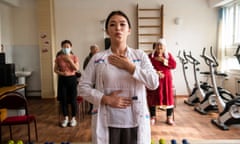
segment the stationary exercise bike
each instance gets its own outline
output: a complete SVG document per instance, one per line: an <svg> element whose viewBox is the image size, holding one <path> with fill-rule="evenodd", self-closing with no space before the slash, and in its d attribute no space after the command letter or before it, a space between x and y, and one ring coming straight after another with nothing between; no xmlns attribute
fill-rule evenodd
<svg viewBox="0 0 240 144"><path fill-rule="evenodd" d="M183 54L185 59L185 61L186 61L190 63L191 65L192 63L194 75L195 82L194 87L191 91L190 86L189 88L189 92L190 94L188 98L186 99L188 100L184 100L184 103L188 105L193 106L197 103L200 102L199 97L199 95L204 95L203 89L201 89L200 84L199 80L198 82L198 76L197 78L199 71L198 65L201 63L195 59L191 56L191 52L189 55L187 55L184 50ZM186 75L185 76L186 78Z"/></svg>
<svg viewBox="0 0 240 144"><path fill-rule="evenodd" d="M193 65L193 70L194 74L195 84L190 96L189 95L188 99L183 102L185 103L192 106L197 104L198 103L202 102L205 98L207 96L209 96L213 94L214 93L210 90L211 86L205 82L206 83L202 83L202 82L198 80L198 75L202 74L199 71L198 65L201 63L191 55L191 53L188 54L184 53L184 58ZM204 106L204 110L211 111L217 109L216 105L216 101L215 103L214 99L209 99L207 105ZM204 111L202 112L205 113Z"/></svg>
<svg viewBox="0 0 240 144"><path fill-rule="evenodd" d="M195 86L193 90L194 95L192 95L192 98L195 97L195 99L198 99L198 104L195 104L195 108L194 109L198 112L202 114L206 114L209 111L216 111L217 109L217 104L214 98L212 98L213 94L214 94L212 90L210 85L206 83L201 83L198 79L197 75L201 74L200 73L198 74L196 73L200 70L197 68L197 69L195 68L194 71ZM189 55L185 55L188 60L192 63L194 67L196 67L195 65L200 64L190 53ZM188 101L190 99L189 97Z"/></svg>
<svg viewBox="0 0 240 144"><path fill-rule="evenodd" d="M205 49L202 56L204 58L205 62L209 67L211 75L211 80L213 85L213 89L215 94L217 98L216 100L218 104L218 111L220 112L218 118L216 119L212 119L211 122L219 128L223 130L227 130L229 129L228 126L232 124L240 124L240 97L236 97L232 99L228 100L224 100L220 94L217 86L214 74L214 67L219 64L214 60L213 56L210 57L205 54Z"/></svg>
<svg viewBox="0 0 240 144"><path fill-rule="evenodd" d="M217 112L218 110L216 99L217 99L214 91L213 84L212 82L212 87L211 85L208 91L205 95L204 97L200 102L194 109L196 111L200 113L201 114L207 114L209 112ZM234 95L233 95L228 91L225 89L221 87L217 86L217 90L221 97L224 101L225 102L226 102L234 98ZM210 49L211 55L215 63L215 65L212 65L214 73L213 75L215 79L216 76L220 76L221 78L225 78L227 75L224 73L220 73L215 70L215 69L218 65L216 58L214 57L212 47ZM204 53L205 55L205 47L203 50L203 55ZM211 72L209 72L209 73L211 77ZM200 56L204 58L204 56Z"/></svg>
<svg viewBox="0 0 240 144"><path fill-rule="evenodd" d="M184 78L185 83L187 88L188 96L191 96L192 95L192 91L190 87L189 83L187 79L186 73L186 69L188 69L188 65L187 67L188 62L186 58L184 58L180 55L181 51L179 51L178 54L178 56L177 56L182 64L182 67ZM186 51L183 51L184 55L186 55L185 52ZM193 102L195 102L194 100Z"/></svg>
<svg viewBox="0 0 240 144"><path fill-rule="evenodd" d="M234 55L237 59L239 64L240 64L240 45L238 45L238 47ZM237 80L237 85L238 85L237 89L236 96L240 96L240 86L239 88L240 84L240 80Z"/></svg>

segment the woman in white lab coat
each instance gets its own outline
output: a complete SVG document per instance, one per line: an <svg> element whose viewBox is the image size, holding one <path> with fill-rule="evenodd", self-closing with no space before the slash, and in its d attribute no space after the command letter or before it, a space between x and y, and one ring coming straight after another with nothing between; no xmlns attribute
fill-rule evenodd
<svg viewBox="0 0 240 144"><path fill-rule="evenodd" d="M83 73L79 83L79 95L80 95L89 102L94 104L94 108L95 114L92 115L92 144L150 144L151 140L150 119L146 98L146 87L150 89L155 89L159 86L158 76L151 63L147 55L142 50L130 48L127 44L127 38L131 31L131 26L128 17L121 11L114 11L109 14L106 20L105 26L107 34L109 35L111 42L110 48L104 51L98 53L93 56ZM94 84L96 88L92 88Z"/></svg>

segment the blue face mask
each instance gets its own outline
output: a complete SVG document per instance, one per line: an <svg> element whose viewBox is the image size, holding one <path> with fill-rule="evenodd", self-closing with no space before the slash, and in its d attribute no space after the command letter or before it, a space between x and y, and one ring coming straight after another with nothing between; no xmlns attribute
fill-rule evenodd
<svg viewBox="0 0 240 144"><path fill-rule="evenodd" d="M70 48L62 48L63 53L66 54L70 54L71 50Z"/></svg>

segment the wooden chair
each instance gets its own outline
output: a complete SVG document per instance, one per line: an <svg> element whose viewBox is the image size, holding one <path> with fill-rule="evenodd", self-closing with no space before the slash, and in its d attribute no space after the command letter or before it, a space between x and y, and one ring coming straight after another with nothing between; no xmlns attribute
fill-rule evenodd
<svg viewBox="0 0 240 144"><path fill-rule="evenodd" d="M31 142L31 132L30 125L33 121L35 127L35 131L36 141L38 141L37 124L35 116L31 115L29 115L28 108L28 103L26 98L21 93L15 92L10 92L5 94L0 97L0 108L5 108L9 110L13 110L22 109L25 111L25 114L21 115L13 116L9 116L5 119L1 121L0 122L0 143L2 143L2 126L7 126L9 127L10 135L10 139L13 139L12 132L12 126L15 125L27 125L28 133L28 141Z"/></svg>

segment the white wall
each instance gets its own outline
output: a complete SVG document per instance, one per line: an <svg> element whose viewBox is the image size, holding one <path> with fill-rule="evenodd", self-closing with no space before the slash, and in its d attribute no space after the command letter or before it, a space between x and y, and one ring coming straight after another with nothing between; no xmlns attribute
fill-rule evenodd
<svg viewBox="0 0 240 144"><path fill-rule="evenodd" d="M99 1L97 0L93 1L65 0L55 0L55 8L56 38L57 46L59 46L58 49L60 49L60 44L62 40L66 39L70 39L73 44L73 49L75 53L77 53L80 58L80 64L82 64L84 59L88 54L90 45L95 43L99 45L104 50L104 36L103 25L100 20L104 20L111 11L120 9L127 13L132 23L133 27L131 36L129 38L129 46L136 47L136 17L135 19L136 13L136 0L121 1L117 1L113 2L110 0L103 0Z"/></svg>
<svg viewBox="0 0 240 144"><path fill-rule="evenodd" d="M12 63L12 49L11 45L13 44L13 32L12 28L13 26L12 11L12 7L7 6L1 3L0 4L0 8L1 28L1 41L4 46L4 52L6 52L6 63Z"/></svg>
<svg viewBox="0 0 240 144"><path fill-rule="evenodd" d="M20 70L24 68L25 70L29 71L33 72L32 73L31 77L27 78L27 91L39 91L41 86L40 79L40 67L39 58L38 37L37 27L36 6L36 1L34 0L22 0L19 2L21 2L19 6L14 8L13 12L14 12L13 18L14 20L14 24L13 28L14 32L13 58L16 64L16 70ZM27 95L34 95L36 94L32 92Z"/></svg>
<svg viewBox="0 0 240 144"><path fill-rule="evenodd" d="M142 0L138 1L132 0L124 1L115 1L114 3L110 0L92 1L66 0L55 0L56 28L56 34L57 44L59 45L61 40L66 39L72 40L75 53L78 54L82 63L89 50L89 45L96 43L102 47L104 46L102 26L100 22L101 20L105 19L110 11L118 9L122 10L127 13L132 23L133 29L132 34L129 40L129 45L136 48L137 43L136 40L136 6L139 1L139 7L156 7L156 5L164 4L164 34L168 42L168 48L176 57L179 49L180 50L192 51L193 56L199 57L203 47L209 48L211 46L216 47L217 23L217 9L209 8L207 1L199 0L170 0L166 1L156 0L150 0L146 1ZM178 59L176 59L178 63L177 68L174 72L174 82L177 90L177 94L182 95L186 94L186 90L181 67ZM174 24L174 20L177 16L182 19L182 24L178 25ZM207 69L203 65L203 69ZM193 80L193 76L189 78ZM188 76L192 76L192 74Z"/></svg>
<svg viewBox="0 0 240 144"><path fill-rule="evenodd" d="M84 59L89 54L89 46L94 43L98 44L103 50L104 48L103 25L99 22L106 18L110 11L115 10L123 10L130 18L132 25L132 33L128 40L130 46L136 48L137 44L136 25L136 6L138 2L140 7L154 7L157 5L164 4L164 34L168 42L169 51L173 53L174 56L177 56L178 51L181 50L191 51L193 55L200 59L199 56L204 46L208 48L211 46L216 47L217 23L217 9L209 7L207 0L169 0L165 1L161 0L127 0L123 1L101 0L102 1L96 0L87 1L79 0L55 0L56 45L57 45L56 49L60 49L60 42L65 39L70 39L73 43L73 51L79 56L81 67ZM9 32L3 31L7 34L1 37L4 39L3 44L14 39L14 43L10 45L14 48L14 60L19 63L19 67L25 67L37 73L28 81L34 90L40 89L39 60L39 52L37 42L38 32L36 31L37 23L35 15L35 0L20 0L20 5L17 7L10 7L4 6L5 9L11 9L7 11L8 12L0 15L3 17L11 17L7 22L3 22L2 27L8 27ZM177 65L177 69L173 71L175 85L178 95L183 95L187 94L182 72L181 66L178 59L176 57ZM178 25L174 24L174 20L177 16L182 19L182 24ZM193 84L192 72L189 76L191 80L190 82L192 86ZM21 56L24 54L29 55L29 58ZM207 69L203 64L202 69ZM3 11L1 7L1 12ZM14 31L12 36L12 31Z"/></svg>
<svg viewBox="0 0 240 144"><path fill-rule="evenodd" d="M17 72L23 68L28 71L32 71L31 77L27 78L27 85L28 83L27 89L31 91L40 91L40 73L39 56L39 52L37 34L36 8L36 4L35 0L19 0L17 4L13 5L7 5L0 3L1 8L0 13L1 11L2 29L2 42L5 47L6 58L8 63L15 63L15 67ZM33 95L35 94L30 94Z"/></svg>
<svg viewBox="0 0 240 144"><path fill-rule="evenodd" d="M209 48L211 46L216 49L217 23L217 9L210 8L206 2L202 0L182 0L178 1L174 0L169 0L164 2L165 8L165 36L168 41L169 50L176 56L179 50L186 50L186 52L191 51L192 55L196 57L201 63L200 67L201 71L206 71L208 70L204 63L200 57L203 47ZM176 57L176 59L178 62L177 68L174 72L174 80L175 86L179 95L186 94L186 90L182 72L181 65ZM190 86L193 86L194 80L192 70L187 75L190 81ZM179 16L182 20L182 24L178 25L174 24L174 19Z"/></svg>

